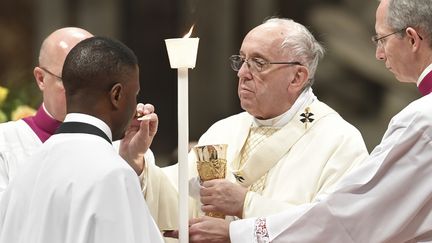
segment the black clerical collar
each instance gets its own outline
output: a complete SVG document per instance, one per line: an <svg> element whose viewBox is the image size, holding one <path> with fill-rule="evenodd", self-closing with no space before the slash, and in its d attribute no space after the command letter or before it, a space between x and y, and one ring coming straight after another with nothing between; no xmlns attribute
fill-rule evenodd
<svg viewBox="0 0 432 243"><path fill-rule="evenodd" d="M65 122L60 125L60 127L56 130L56 134L63 133L82 133L95 135L103 138L112 145L112 142L108 136L102 130L95 126L87 123L79 122Z"/></svg>

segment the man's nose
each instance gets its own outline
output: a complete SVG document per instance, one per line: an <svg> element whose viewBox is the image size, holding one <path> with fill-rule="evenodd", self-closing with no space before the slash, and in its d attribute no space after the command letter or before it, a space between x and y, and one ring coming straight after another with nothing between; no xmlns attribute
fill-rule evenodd
<svg viewBox="0 0 432 243"><path fill-rule="evenodd" d="M250 79L252 75L251 72L251 71L247 62L243 62L238 72L237 71L237 75L239 78L243 78L242 77Z"/></svg>
<svg viewBox="0 0 432 243"><path fill-rule="evenodd" d="M376 59L379 60L384 61L385 59L385 51L383 47L383 46L378 43L378 45L376 47L376 53L375 51Z"/></svg>

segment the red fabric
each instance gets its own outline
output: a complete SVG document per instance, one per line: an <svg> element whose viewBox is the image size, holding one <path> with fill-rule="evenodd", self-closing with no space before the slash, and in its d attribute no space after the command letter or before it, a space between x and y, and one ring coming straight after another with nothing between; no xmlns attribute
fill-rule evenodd
<svg viewBox="0 0 432 243"><path fill-rule="evenodd" d="M418 88L421 94L424 96L432 92L432 72L429 72L423 79L420 84Z"/></svg>
<svg viewBox="0 0 432 243"><path fill-rule="evenodd" d="M31 128L43 143L44 142L52 135L53 135L62 122L56 120L46 113L46 112L42 105L41 105L38 110L35 116L27 117L22 119L31 127Z"/></svg>

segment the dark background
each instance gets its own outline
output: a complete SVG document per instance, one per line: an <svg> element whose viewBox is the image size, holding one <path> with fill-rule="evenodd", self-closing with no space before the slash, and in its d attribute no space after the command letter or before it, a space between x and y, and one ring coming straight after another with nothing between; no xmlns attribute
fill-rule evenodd
<svg viewBox="0 0 432 243"><path fill-rule="evenodd" d="M237 54L244 36L249 30L270 16L288 17L307 26L323 44L328 52L318 67L314 91L318 98L331 106L361 131L370 151L378 144L391 117L418 95L414 85L401 84L386 70L383 64L375 60L375 48L369 39L374 32L375 9L378 3L374 0L291 0L125 0L16 0L2 2L0 10L0 85L8 87L11 91L10 97L19 96L22 102L38 107L41 97L32 75L33 68L37 63L38 50L43 38L56 29L67 26L76 26L84 28L96 35L110 36L122 41L135 51L140 61L140 71L141 91L139 101L154 104L160 120L158 133L152 146L158 164L165 165L176 161L173 153L177 145L177 75L175 70L170 69L164 39L182 37L194 23L195 27L192 36L200 39L196 68L189 71L189 113L190 141L196 140L213 122L241 111L237 95L237 74L231 70L228 61L230 55Z"/></svg>

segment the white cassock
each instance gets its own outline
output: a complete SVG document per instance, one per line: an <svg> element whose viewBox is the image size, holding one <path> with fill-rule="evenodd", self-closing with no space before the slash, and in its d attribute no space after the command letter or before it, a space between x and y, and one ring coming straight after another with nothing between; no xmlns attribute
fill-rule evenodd
<svg viewBox="0 0 432 243"><path fill-rule="evenodd" d="M432 242L432 93L413 102L404 109L392 119L381 142L372 152L368 159L358 168L341 180L334 193L327 195L322 195L317 202L301 206L266 218L241 220L231 223L230 228L231 242L235 243L246 242L319 242L346 243L350 242L373 243Z"/></svg>
<svg viewBox="0 0 432 243"><path fill-rule="evenodd" d="M64 124L74 122L82 122L97 127L102 135L87 134L82 132L74 133L62 133L54 135L41 146L32 156L26 167L22 169L11 183L0 202L0 243L20 242L47 243L89 243L93 242L108 243L163 242L160 233L149 212L142 196L139 182L135 172L118 154L110 143L111 133L109 128L103 121L91 116L73 113L67 115Z"/></svg>
<svg viewBox="0 0 432 243"><path fill-rule="evenodd" d="M313 201L317 194L331 190L332 185L349 170L364 159L368 154L362 137L358 130L344 120L333 110L323 103L317 100L311 91L307 91L299 98L302 102L297 102L290 111L271 121L259 121L265 125L280 125L281 129L263 142L255 151L241 168L236 168L235 164L238 159L251 127L257 122L252 116L245 112L226 118L212 125L199 141L199 145L212 144L228 144L227 155L228 170L227 175L228 180L247 187L264 176L264 184L260 191L248 191L244 205L243 218L269 215L297 205ZM175 185L177 172L175 167L171 167L172 171L168 178L162 178L156 166L149 165L146 179L151 183L155 181L167 183ZM203 214L200 208L200 201L190 199L190 216L195 217ZM192 151L189 155L190 170L188 174L192 177L197 177L196 160L195 155ZM305 109L308 108L310 122L303 122ZM238 182L233 173L244 178ZM176 202L172 201L172 207L177 207Z"/></svg>

